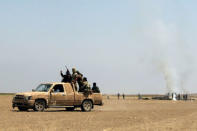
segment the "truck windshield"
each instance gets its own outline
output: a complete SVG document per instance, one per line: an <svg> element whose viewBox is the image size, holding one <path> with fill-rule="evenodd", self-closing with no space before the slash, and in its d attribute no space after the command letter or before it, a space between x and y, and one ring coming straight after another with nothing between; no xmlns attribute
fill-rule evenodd
<svg viewBox="0 0 197 131"><path fill-rule="evenodd" d="M52 85L53 84L41 84L34 90L37 92L48 92L48 91Z"/></svg>

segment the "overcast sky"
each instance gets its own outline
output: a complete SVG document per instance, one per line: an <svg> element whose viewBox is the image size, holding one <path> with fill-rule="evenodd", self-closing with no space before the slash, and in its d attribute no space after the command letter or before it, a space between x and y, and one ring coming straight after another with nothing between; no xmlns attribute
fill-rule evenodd
<svg viewBox="0 0 197 131"><path fill-rule="evenodd" d="M67 0L60 0L56 1L48 0L17 0L0 0L0 92L16 92L29 91L42 82L61 81L60 70L65 71L65 64L70 68L75 67L89 79L89 83L96 82L103 93L117 93L117 92L129 94L142 93L167 93L165 75L161 69L162 63L166 62L175 70L179 80L174 80L188 92L197 92L197 60L196 55L197 43L197 25L196 9L197 0L96 0Z"/></svg>

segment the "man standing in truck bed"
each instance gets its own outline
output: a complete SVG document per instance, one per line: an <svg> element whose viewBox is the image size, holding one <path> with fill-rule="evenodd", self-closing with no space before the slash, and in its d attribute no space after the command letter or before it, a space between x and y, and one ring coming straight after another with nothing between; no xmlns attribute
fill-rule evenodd
<svg viewBox="0 0 197 131"><path fill-rule="evenodd" d="M72 78L70 73L68 69L67 70L65 76L62 72L61 70L60 73L63 79L62 78L62 82L63 82L67 83L65 82L71 83Z"/></svg>
<svg viewBox="0 0 197 131"><path fill-rule="evenodd" d="M76 91L77 89L77 82L79 86L80 89L83 85L83 74L81 74L78 70L77 72L76 68L72 68L72 81L75 86Z"/></svg>

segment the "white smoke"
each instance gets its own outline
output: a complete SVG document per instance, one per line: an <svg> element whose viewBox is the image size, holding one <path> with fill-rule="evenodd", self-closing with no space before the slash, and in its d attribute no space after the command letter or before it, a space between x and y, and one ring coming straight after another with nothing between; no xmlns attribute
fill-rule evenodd
<svg viewBox="0 0 197 131"><path fill-rule="evenodd" d="M180 33L175 25L168 25L161 21L156 21L158 22L153 23L153 25L145 29L144 32L146 34L146 38L149 43L151 43L150 48L151 54L154 64L156 64L160 72L162 73L166 83L166 88L168 93L180 93L185 91L185 89L183 85L184 80L181 79L184 77L180 76L186 72L187 72L186 65L185 66L186 63L184 55L185 54L182 44Z"/></svg>
<svg viewBox="0 0 197 131"><path fill-rule="evenodd" d="M179 91L180 83L180 79L178 73L177 75L177 71L176 68L172 67L169 66L168 63L163 63L161 66L161 70L164 76L164 78L166 82L167 92L172 93L174 92L178 93Z"/></svg>
<svg viewBox="0 0 197 131"><path fill-rule="evenodd" d="M168 7L174 4L173 1L149 1L143 0L139 2L139 21L133 32L132 39L136 39L137 41L136 43L140 45L140 51L146 53L141 56L145 66L146 65L150 64L152 68L146 67L150 69L154 68L155 73L159 78L162 72L162 77L165 82L166 89L166 93L170 93L174 92L179 93L188 93L189 90L194 90L194 85L196 85L195 79L197 75L197 60L195 52L196 52L196 47L195 41L196 29L194 25L190 24L191 20L189 19L185 19L180 12L173 8L169 9ZM162 87L164 86L161 81L155 85ZM179 7L183 12L183 7ZM155 66L159 70L155 71ZM174 17L172 18L168 16ZM160 74L158 75L158 71Z"/></svg>

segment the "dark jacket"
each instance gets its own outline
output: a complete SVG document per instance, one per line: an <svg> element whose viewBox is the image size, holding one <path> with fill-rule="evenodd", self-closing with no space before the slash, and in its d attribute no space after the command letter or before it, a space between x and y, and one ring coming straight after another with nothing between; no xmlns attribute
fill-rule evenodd
<svg viewBox="0 0 197 131"><path fill-rule="evenodd" d="M63 75L65 74L61 73L62 79L63 77L62 82L66 82L64 83L68 82L71 83L72 79L71 75L67 74L69 75Z"/></svg>
<svg viewBox="0 0 197 131"><path fill-rule="evenodd" d="M96 93L100 93L99 87L95 86L93 86L92 89L93 92Z"/></svg>

